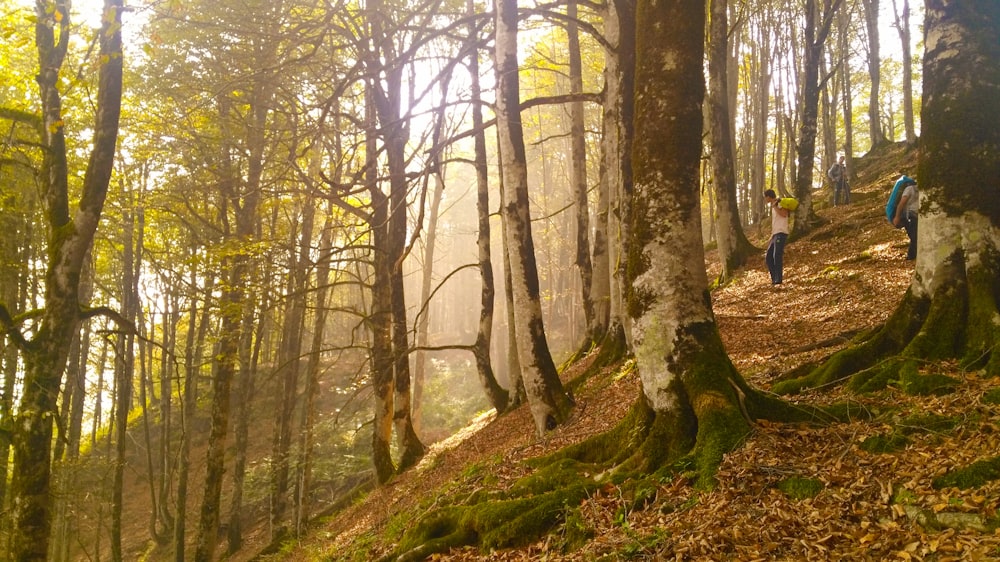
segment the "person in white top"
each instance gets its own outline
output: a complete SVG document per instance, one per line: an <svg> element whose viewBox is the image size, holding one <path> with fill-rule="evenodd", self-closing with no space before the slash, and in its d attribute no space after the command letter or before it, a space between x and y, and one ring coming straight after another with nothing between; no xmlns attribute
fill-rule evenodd
<svg viewBox="0 0 1000 562"><path fill-rule="evenodd" d="M789 234L789 211L779 205L779 201L773 189L769 189L764 192L764 197L771 209L772 235L765 256L765 260L770 274L772 285L780 285L783 281L783 250Z"/></svg>

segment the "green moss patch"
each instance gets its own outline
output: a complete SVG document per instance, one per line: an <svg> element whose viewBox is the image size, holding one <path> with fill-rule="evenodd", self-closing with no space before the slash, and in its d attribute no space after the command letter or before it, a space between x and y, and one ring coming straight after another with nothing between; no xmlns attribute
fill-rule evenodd
<svg viewBox="0 0 1000 562"><path fill-rule="evenodd" d="M817 479L798 477L791 477L783 480L777 484L777 488L791 498L797 500L811 499L818 495L825 487L823 483Z"/></svg>
<svg viewBox="0 0 1000 562"><path fill-rule="evenodd" d="M913 371L903 370L900 385L903 391L910 395L919 396L939 396L949 394L954 392L960 383L958 379L942 374L929 374L923 375Z"/></svg>
<svg viewBox="0 0 1000 562"><path fill-rule="evenodd" d="M867 438L858 445L864 451L875 454L883 454L897 452L902 450L910 443L910 439L900 433L894 432L877 435Z"/></svg>
<svg viewBox="0 0 1000 562"><path fill-rule="evenodd" d="M985 404L996 405L1000 405L1000 388L995 388L985 393L982 398L982 402Z"/></svg>
<svg viewBox="0 0 1000 562"><path fill-rule="evenodd" d="M951 487L966 489L982 486L988 482L1000 479L1000 456L990 459L978 461L966 467L948 473L933 480L932 485L937 489Z"/></svg>

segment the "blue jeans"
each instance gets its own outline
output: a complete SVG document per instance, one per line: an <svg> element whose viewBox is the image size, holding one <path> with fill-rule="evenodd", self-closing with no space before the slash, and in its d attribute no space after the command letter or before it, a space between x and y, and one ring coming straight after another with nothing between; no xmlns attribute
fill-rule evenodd
<svg viewBox="0 0 1000 562"><path fill-rule="evenodd" d="M907 212L905 216L904 227L909 238L909 244L906 259L909 260L915 260L917 253L917 241L918 219L918 214L915 212Z"/></svg>
<svg viewBox="0 0 1000 562"><path fill-rule="evenodd" d="M770 273L772 284L780 284L783 280L783 255L784 247L788 237L787 233L774 233L771 238L765 256L766 264Z"/></svg>

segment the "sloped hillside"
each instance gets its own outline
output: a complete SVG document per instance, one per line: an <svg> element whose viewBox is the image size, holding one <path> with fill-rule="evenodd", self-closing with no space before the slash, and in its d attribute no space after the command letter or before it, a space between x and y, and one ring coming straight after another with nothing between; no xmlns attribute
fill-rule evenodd
<svg viewBox="0 0 1000 562"><path fill-rule="evenodd" d="M759 424L743 445L724 459L714 491L695 491L683 477L661 480L653 493L638 497L626 487L607 486L577 505L567 505L564 517L547 536L516 549L485 553L469 547L434 556L433 560L1000 560L1000 482L986 478L963 490L940 478L1000 452L1000 382L947 364L927 364L923 369L959 380L955 387L930 396L911 396L894 387L875 395L849 396L840 387L826 388L789 398L801 402L826 403L853 398L877 413L877 419L820 427ZM847 345L853 337L882 323L906 290L913 264L905 261L906 234L889 226L881 210L891 182L902 172L915 173L915 151L896 144L860 162L851 205L818 209L825 225L786 248L786 281L779 289L771 286L761 258L748 264L735 281L713 293L713 306L731 358L746 378L765 389L789 371L821 360ZM525 408L498 419L486 414L449 441L440 443L420 466L336 514L315 523L306 538L263 560L376 560L390 552L406 529L445 500L478 490L502 490L532 470L524 462L613 427L640 392L636 373L627 365L588 379L577 392L579 406L570 422L539 441L535 436ZM586 359L562 373L570 381L587 367ZM762 248L768 233L755 230L748 234ZM709 270L718 269L709 255Z"/></svg>

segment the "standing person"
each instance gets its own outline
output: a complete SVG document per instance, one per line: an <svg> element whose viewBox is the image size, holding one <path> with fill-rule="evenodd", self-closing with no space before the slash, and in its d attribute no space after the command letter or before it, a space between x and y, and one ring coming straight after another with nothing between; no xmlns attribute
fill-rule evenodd
<svg viewBox="0 0 1000 562"><path fill-rule="evenodd" d="M831 166L826 174L833 183L833 205L846 204L850 204L850 191L845 162L845 156L841 155L837 163Z"/></svg>
<svg viewBox="0 0 1000 562"><path fill-rule="evenodd" d="M909 238L909 245L907 253L906 260L915 260L917 253L917 236L919 201L919 193L916 181L906 186L901 196L897 206L893 224L898 227L904 227Z"/></svg>
<svg viewBox="0 0 1000 562"><path fill-rule="evenodd" d="M779 205L779 201L773 189L769 189L764 192L764 199L771 208L772 235L765 256L765 260L771 277L772 285L780 285L783 281L783 251L789 232L789 211Z"/></svg>

